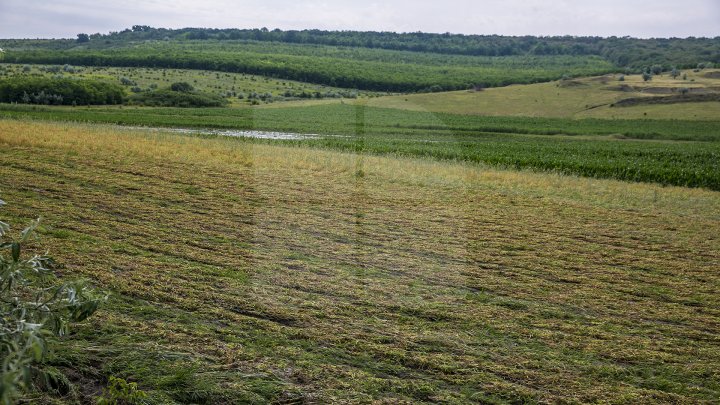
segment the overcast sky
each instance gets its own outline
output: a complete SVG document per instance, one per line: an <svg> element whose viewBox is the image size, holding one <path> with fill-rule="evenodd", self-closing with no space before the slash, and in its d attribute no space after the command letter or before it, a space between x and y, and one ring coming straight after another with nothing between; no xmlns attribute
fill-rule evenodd
<svg viewBox="0 0 720 405"><path fill-rule="evenodd" d="M118 31L136 24L170 28L188 27L298 29L313 28L337 30L362 30L446 32L472 34L535 35L581 35L655 37L720 36L720 0L432 0L387 0L383 1L343 0L173 0L51 0L0 0L0 38L49 38L72 37L81 32L88 33Z"/></svg>

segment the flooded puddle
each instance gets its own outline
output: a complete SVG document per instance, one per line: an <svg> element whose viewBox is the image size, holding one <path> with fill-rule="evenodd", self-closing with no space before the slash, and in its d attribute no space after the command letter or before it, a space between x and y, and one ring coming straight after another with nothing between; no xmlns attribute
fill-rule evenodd
<svg viewBox="0 0 720 405"><path fill-rule="evenodd" d="M166 132L193 135L212 135L232 137L237 137L276 140L292 140L315 139L330 136L338 136L336 135L304 134L294 133L269 131L247 130L209 129L170 128L150 127L117 126L120 128L130 130L141 130L155 132Z"/></svg>

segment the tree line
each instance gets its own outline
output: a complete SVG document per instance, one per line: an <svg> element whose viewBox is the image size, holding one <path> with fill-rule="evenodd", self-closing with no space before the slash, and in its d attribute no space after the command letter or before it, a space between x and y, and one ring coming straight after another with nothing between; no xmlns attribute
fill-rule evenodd
<svg viewBox="0 0 720 405"><path fill-rule="evenodd" d="M639 68L656 63L688 69L701 62L720 63L720 37L710 38L659 38L643 39L628 37L524 36L441 34L417 32L408 33L360 31L327 31L314 29L308 30L226 29L193 28L173 29L155 28L143 25L136 25L131 28L107 34L80 35L78 41L95 40L118 41L163 40L251 40L256 41L372 48L450 54L480 56L557 55L588 55L600 56L620 67Z"/></svg>

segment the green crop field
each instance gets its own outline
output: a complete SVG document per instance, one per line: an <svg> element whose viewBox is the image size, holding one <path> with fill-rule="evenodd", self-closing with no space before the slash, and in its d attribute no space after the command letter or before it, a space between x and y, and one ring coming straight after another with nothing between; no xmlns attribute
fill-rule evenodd
<svg viewBox="0 0 720 405"><path fill-rule="evenodd" d="M315 134L336 135L301 141L304 145L371 153L427 157L446 160L459 160L515 168L524 168L593 177L652 182L720 190L720 121L610 120L575 120L551 118L489 117L428 113L348 105L253 109L87 108L54 107L0 106L0 117L26 118L109 123L128 125L268 130Z"/></svg>

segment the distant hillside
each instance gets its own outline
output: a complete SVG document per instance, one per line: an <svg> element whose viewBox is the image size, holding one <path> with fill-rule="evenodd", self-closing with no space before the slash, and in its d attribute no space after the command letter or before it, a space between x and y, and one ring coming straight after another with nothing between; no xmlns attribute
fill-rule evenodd
<svg viewBox="0 0 720 405"><path fill-rule="evenodd" d="M129 29L104 35L94 34L87 37L92 40L129 41L174 39L207 40L253 40L258 41L357 47L478 56L564 55L591 55L603 57L617 66L637 69L654 64L689 68L704 62L720 63L720 38L664 38L642 39L627 37L583 37L565 36L555 37L478 35L415 33L337 31L308 30L226 29L187 28L175 30L136 25Z"/></svg>
<svg viewBox="0 0 720 405"><path fill-rule="evenodd" d="M443 34L305 30L299 31L189 28L174 30L135 25L132 29L106 34L79 35L77 40L0 40L0 46L8 50L6 61L20 63L65 63L98 66L132 66L203 69L256 74L348 88L399 92L457 90L478 86L492 87L520 83L533 83L554 80L564 76L579 76L627 70L636 72L654 65L668 71L673 67L685 69L697 66L720 63L720 38L656 39L581 37L516 37Z"/></svg>
<svg viewBox="0 0 720 405"><path fill-rule="evenodd" d="M613 119L650 119L708 121L716 121L720 115L720 70L705 69L700 71L684 70L674 79L671 74L654 75L651 81L644 81L641 75L607 75L596 77L580 78L528 85L518 85L475 91L459 91L442 93L401 95L374 98L368 101L368 106L428 112L491 116L549 117L576 119L592 118Z"/></svg>

